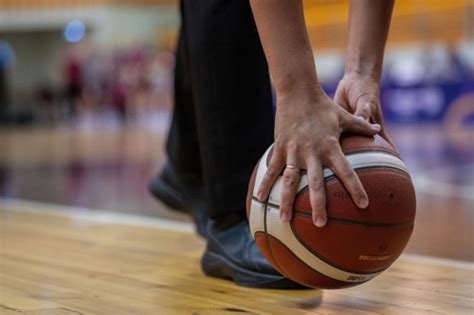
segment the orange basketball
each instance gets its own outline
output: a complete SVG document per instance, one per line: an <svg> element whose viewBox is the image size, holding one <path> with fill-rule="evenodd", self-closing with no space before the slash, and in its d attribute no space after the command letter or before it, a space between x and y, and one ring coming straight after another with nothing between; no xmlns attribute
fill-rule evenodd
<svg viewBox="0 0 474 315"><path fill-rule="evenodd" d="M412 233L416 209L415 192L407 169L396 150L379 135L372 138L355 135L347 135L340 138L343 151L358 175L369 197L369 206L365 209L358 208L341 182L329 169L324 169L327 202L328 220L326 226L322 228L315 227L311 218L311 209L306 174L302 173L301 180L294 205L294 212L291 222L281 222L279 215L279 206L282 177L276 181L266 202L260 202L256 197L259 186L268 164L272 151L271 146L257 164L251 178L247 200L247 213L251 232L266 259L282 274L295 281L310 287L321 288L340 288L353 286L366 282L383 272L400 256Z"/></svg>

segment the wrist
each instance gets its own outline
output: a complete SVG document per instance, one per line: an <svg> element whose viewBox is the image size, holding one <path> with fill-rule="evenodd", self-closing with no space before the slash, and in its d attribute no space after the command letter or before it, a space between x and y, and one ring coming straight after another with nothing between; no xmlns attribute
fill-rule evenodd
<svg viewBox="0 0 474 315"><path fill-rule="evenodd" d="M277 104L289 104L287 103L296 104L294 103L304 104L316 102L316 103L322 99L328 97L322 88L319 82L304 82L302 81L297 84L291 86L287 86L283 89L276 89L276 94Z"/></svg>
<svg viewBox="0 0 474 315"><path fill-rule="evenodd" d="M346 62L345 71L345 76L349 76L365 78L369 80L379 82L381 77L382 67L382 62L377 62L375 57L349 57Z"/></svg>
<svg viewBox="0 0 474 315"><path fill-rule="evenodd" d="M344 74L343 79L342 77L343 80L356 81L361 81L369 83L372 85L375 85L380 86L380 74L376 73L369 73L347 69Z"/></svg>
<svg viewBox="0 0 474 315"><path fill-rule="evenodd" d="M293 75L289 74L290 75L285 75L283 80L278 81L274 79L274 84L275 90L277 97L283 97L297 93L305 92L313 90L322 90L320 83L316 76L312 76L310 75L306 76L297 74Z"/></svg>

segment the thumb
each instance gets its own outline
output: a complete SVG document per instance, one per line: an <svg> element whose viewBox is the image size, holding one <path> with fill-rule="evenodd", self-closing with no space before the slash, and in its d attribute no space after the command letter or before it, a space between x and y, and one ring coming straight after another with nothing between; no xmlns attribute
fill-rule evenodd
<svg viewBox="0 0 474 315"><path fill-rule="evenodd" d="M345 130L369 136L372 136L379 133L382 129L379 124L372 124L360 116L352 115L346 112L342 113L341 125L343 128Z"/></svg>

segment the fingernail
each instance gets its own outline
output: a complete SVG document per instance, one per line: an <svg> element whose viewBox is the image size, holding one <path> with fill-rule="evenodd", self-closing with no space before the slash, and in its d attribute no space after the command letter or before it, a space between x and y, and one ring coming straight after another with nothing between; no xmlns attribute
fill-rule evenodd
<svg viewBox="0 0 474 315"><path fill-rule="evenodd" d="M369 203L368 199L365 197L361 199L359 203L359 207L362 208L367 208Z"/></svg>
<svg viewBox="0 0 474 315"><path fill-rule="evenodd" d="M289 222L291 218L290 213L286 212L281 212L280 216L282 221L288 222L288 220Z"/></svg>
<svg viewBox="0 0 474 315"><path fill-rule="evenodd" d="M326 219L324 217L320 216L319 215L316 219L315 225L318 227L323 227L326 223Z"/></svg>
<svg viewBox="0 0 474 315"><path fill-rule="evenodd" d="M264 196L263 192L258 192L257 197L258 200L260 201L264 201Z"/></svg>
<svg viewBox="0 0 474 315"><path fill-rule="evenodd" d="M370 125L373 126L371 127L378 131L382 130L381 129L381 126L378 124L374 124Z"/></svg>

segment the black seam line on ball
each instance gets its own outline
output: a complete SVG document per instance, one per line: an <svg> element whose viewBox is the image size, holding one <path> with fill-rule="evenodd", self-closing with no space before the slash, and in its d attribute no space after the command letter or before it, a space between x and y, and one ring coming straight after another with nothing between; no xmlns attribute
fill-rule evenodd
<svg viewBox="0 0 474 315"><path fill-rule="evenodd" d="M384 165L378 165L376 166L369 166L357 168L353 169L356 171L365 171L373 169L383 169L398 173L403 175L407 175L411 182L411 178L410 176L407 172L395 167ZM338 177L333 173L333 174L328 176L323 179L326 181L334 180ZM296 197L303 192L308 189L309 189L307 184L306 186L302 187L299 191L298 190L295 196ZM263 203L262 202L252 195L252 199L261 203Z"/></svg>
<svg viewBox="0 0 474 315"><path fill-rule="evenodd" d="M269 206L276 208L280 209L279 208L279 205L274 204L270 202L269 203L267 198L267 202L263 202L259 200L259 199L254 196L252 196L252 200L253 200L261 204L265 205L265 210L267 210L266 208Z"/></svg>
<svg viewBox="0 0 474 315"><path fill-rule="evenodd" d="M277 238L270 234L266 234L266 237L270 239L270 238L276 241L288 251L288 253L296 259L301 263L303 264L312 271L320 275L321 276L326 277L333 280L344 282L345 281L343 281L336 279L324 274L317 270L307 264L299 257L288 247L281 241ZM275 260L273 256L271 257Z"/></svg>
<svg viewBox="0 0 474 315"><path fill-rule="evenodd" d="M392 228L401 227L407 227L414 224L414 219L398 223L377 223L361 221L356 221L347 219L328 217L328 221L335 223L342 224L348 224L365 226L378 227L394 227ZM267 203L263 203L256 198L257 197L252 197L252 199L260 203L265 204L265 216L267 211L267 207L269 206L276 209L279 209L279 205L268 202ZM311 214L305 211L295 209L293 214L297 215L311 218Z"/></svg>
<svg viewBox="0 0 474 315"><path fill-rule="evenodd" d="M342 224L359 225L363 226L376 227L388 227L393 228L404 227L408 227L414 224L414 219L402 222L396 223L378 223L361 221L357 221L346 219L330 217L328 217L328 221L335 223ZM310 218L313 216L309 213L304 211L298 210L294 210L294 214L297 215Z"/></svg>
<svg viewBox="0 0 474 315"><path fill-rule="evenodd" d="M353 168L354 171L365 171L375 169L382 169L387 170L398 173L404 175L406 175L411 179L410 175L405 171L398 168L392 166L382 165L376 165L372 166L368 166L356 168ZM324 180L327 181L333 180L337 178L338 179L337 175L333 172L334 173L326 177L324 177ZM297 196L304 191L304 190L309 188L307 184L297 192L296 196Z"/></svg>
<svg viewBox="0 0 474 315"><path fill-rule="evenodd" d="M268 238L267 218L268 206L268 196L266 202L262 204L264 204L264 231L265 241L269 254L276 266L275 266L278 271L283 275L288 278L287 274L285 274L285 273L274 256L273 251Z"/></svg>
<svg viewBox="0 0 474 315"><path fill-rule="evenodd" d="M387 166L368 166L366 167L357 168L353 169L356 171L360 171L364 172L368 170L375 169L383 169L398 173L403 175L407 175L411 183L411 178L409 174L405 171L401 170L398 168ZM309 185L307 185L303 187L298 191L297 192L295 196L295 201L299 196L300 194L309 189ZM333 173L333 174L324 178L325 181L331 181L339 178ZM258 199L255 200L258 201Z"/></svg>
<svg viewBox="0 0 474 315"><path fill-rule="evenodd" d="M375 271L358 271L349 269L345 267L343 267L331 261L320 253L308 246L306 242L302 239L300 237L296 230L295 226L294 225L294 221L289 224L293 234L303 247L304 247L310 252L321 260L328 264L329 265L336 268L349 273L359 274L363 274L367 275L382 272L388 268L391 264L388 266L374 270Z"/></svg>
<svg viewBox="0 0 474 315"><path fill-rule="evenodd" d="M357 282L351 282L337 279L322 273L319 271L310 266L306 263L299 257L288 247L282 242L277 238L270 234L267 234L267 237L272 239L276 241L287 250L289 254L299 261L301 263L314 272L326 278L340 282L345 283L353 283L354 285L361 284L368 281L372 279L373 277L369 278L368 280ZM353 273L358 274L363 274L365 273L355 272ZM341 268L337 268L339 267L333 266L334 268L339 269ZM377 273L375 272L371 272L370 274ZM328 264L332 266L333 265L328 263ZM341 269L342 272L343 270Z"/></svg>

